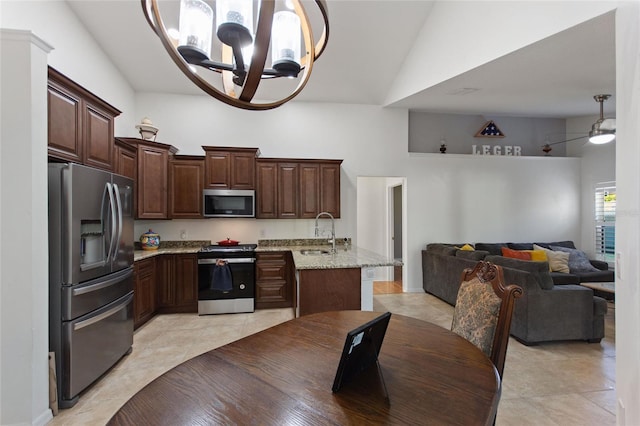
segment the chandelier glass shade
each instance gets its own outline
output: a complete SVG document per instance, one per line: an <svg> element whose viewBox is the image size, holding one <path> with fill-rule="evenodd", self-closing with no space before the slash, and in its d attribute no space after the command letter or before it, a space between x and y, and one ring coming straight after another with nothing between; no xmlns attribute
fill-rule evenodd
<svg viewBox="0 0 640 426"><path fill-rule="evenodd" d="M308 13L300 0L215 0L215 7L213 0L182 0L175 2L152 0L141 0L144 13L149 24L178 68L197 86L211 96L231 106L251 110L265 110L275 108L292 99L300 93L309 79L314 62L323 52L328 39L329 27L326 0L305 0L305 5L311 4L315 6L312 14ZM287 83L279 83L277 98L258 103L254 98L261 82L281 78L295 80ZM171 30L171 25L179 24L179 30ZM320 35L316 40L314 31Z"/></svg>

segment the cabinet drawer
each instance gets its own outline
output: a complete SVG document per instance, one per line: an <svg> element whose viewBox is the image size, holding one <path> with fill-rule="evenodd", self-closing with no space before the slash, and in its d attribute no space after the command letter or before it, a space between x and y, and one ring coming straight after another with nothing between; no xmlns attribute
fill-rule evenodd
<svg viewBox="0 0 640 426"><path fill-rule="evenodd" d="M257 283L256 288L256 294L257 298L264 302L282 302L286 301L287 297L286 291L287 287L287 283L283 279L278 281L271 281L268 283Z"/></svg>
<svg viewBox="0 0 640 426"><path fill-rule="evenodd" d="M286 253L284 252L267 252L265 253L257 253L257 261L260 262L286 262L286 257L285 259Z"/></svg>
<svg viewBox="0 0 640 426"><path fill-rule="evenodd" d="M286 280L286 265L284 261L280 264L269 263L267 264L257 264L256 271L256 281L269 280L275 280L277 279L282 280Z"/></svg>

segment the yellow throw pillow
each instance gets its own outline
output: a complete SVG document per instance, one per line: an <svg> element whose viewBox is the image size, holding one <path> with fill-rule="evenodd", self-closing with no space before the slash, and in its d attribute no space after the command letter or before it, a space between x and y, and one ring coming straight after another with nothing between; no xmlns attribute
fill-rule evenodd
<svg viewBox="0 0 640 426"><path fill-rule="evenodd" d="M469 251L475 251L473 247L467 243L460 248L460 250Z"/></svg>
<svg viewBox="0 0 640 426"><path fill-rule="evenodd" d="M558 251L553 251L540 246L534 244L534 250L543 250L547 256L551 271L556 272L569 273L570 271L568 264L569 258L569 253L566 253Z"/></svg>
<svg viewBox="0 0 640 426"><path fill-rule="evenodd" d="M527 250L531 255L531 260L534 261L548 261L548 258L544 250Z"/></svg>

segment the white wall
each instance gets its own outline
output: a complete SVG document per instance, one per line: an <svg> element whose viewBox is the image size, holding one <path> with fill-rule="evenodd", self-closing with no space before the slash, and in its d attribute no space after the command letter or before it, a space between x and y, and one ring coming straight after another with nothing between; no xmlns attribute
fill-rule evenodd
<svg viewBox="0 0 640 426"><path fill-rule="evenodd" d="M616 254L620 259L616 266L616 389L618 402L617 425L636 425L640 424L640 359L640 248L640 151L640 54L640 2L626 2L621 4L616 14L616 119L617 123L616 150L616 183L617 187L616 226Z"/></svg>
<svg viewBox="0 0 640 426"><path fill-rule="evenodd" d="M567 155L581 158L581 238L580 249L586 252L591 258L595 258L595 238L594 215L595 208L594 189L598 183L616 181L616 141L603 145L596 145L589 143L587 137L567 143ZM569 138L578 137L580 133L585 134L590 130L592 125L600 116L590 116L567 119L567 133Z"/></svg>
<svg viewBox="0 0 640 426"><path fill-rule="evenodd" d="M144 93L136 96L137 115L150 117L159 128L158 141L174 145L184 154L204 154L200 145L241 146L258 147L266 157L343 159L341 178L341 218L336 221L336 234L354 238L354 244L359 245L356 186L358 177L407 177L407 207L406 270L408 291L421 291L422 280L420 252L427 242L492 241L521 241L563 239L580 240L579 214L580 170L578 159L533 157L482 157L467 155L411 154L407 152L408 111L357 105L290 103L276 110L258 113L234 109L206 97ZM213 236L213 241L228 237L252 241L262 238L262 233L271 238L309 237L313 235L313 221L244 220L151 222L136 225L136 234L144 232L149 224L165 239L178 239L181 228L194 226L189 238L197 239L200 229ZM332 124L327 126L308 127L319 122Z"/></svg>
<svg viewBox="0 0 640 426"><path fill-rule="evenodd" d="M0 74L1 101L0 190L0 322L2 341L0 355L0 424L43 424L51 418L48 394L48 297L47 182L46 171L47 119L46 60L51 47L28 31L14 31L0 30L1 53L13 59L1 61Z"/></svg>
<svg viewBox="0 0 640 426"><path fill-rule="evenodd" d="M20 1L0 0L0 28L15 29L29 29L55 49L49 54L48 64L123 112L115 121L115 133L122 136L138 136L134 125L140 122L141 117L134 116L133 90L76 16L65 1L38 0Z"/></svg>

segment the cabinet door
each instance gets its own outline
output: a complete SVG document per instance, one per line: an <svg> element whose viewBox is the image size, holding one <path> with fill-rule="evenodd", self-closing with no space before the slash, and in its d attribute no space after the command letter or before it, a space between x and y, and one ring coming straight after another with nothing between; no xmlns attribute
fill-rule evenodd
<svg viewBox="0 0 640 426"><path fill-rule="evenodd" d="M137 179L137 167L136 154L135 150L116 145L114 151L115 152L114 159L115 160L114 169L115 173L128 177L135 180Z"/></svg>
<svg viewBox="0 0 640 426"><path fill-rule="evenodd" d="M154 314L156 310L156 295L155 291L156 285L156 269L155 258L135 262L134 267L134 327L138 327L150 319Z"/></svg>
<svg viewBox="0 0 640 426"><path fill-rule="evenodd" d="M230 153L221 151L207 151L206 154L205 188L222 189L228 189L230 185L231 160Z"/></svg>
<svg viewBox="0 0 640 426"><path fill-rule="evenodd" d="M315 218L320 211L319 209L320 203L320 166L316 164L310 164L302 163L300 166L300 218Z"/></svg>
<svg viewBox="0 0 640 426"><path fill-rule="evenodd" d="M178 255L174 255L175 267L174 277L175 279L175 292L176 298L175 302L177 306L185 307L187 312L196 312L198 297L197 293L198 289L197 270L197 255L193 254L182 254Z"/></svg>
<svg viewBox="0 0 640 426"><path fill-rule="evenodd" d="M95 105L85 101L84 106L84 118L83 122L84 132L84 140L83 161L85 165L91 166L107 170L113 170L114 135L113 134L113 116Z"/></svg>
<svg viewBox="0 0 640 426"><path fill-rule="evenodd" d="M336 218L340 217L340 164L320 164L320 211L329 212Z"/></svg>
<svg viewBox="0 0 640 426"><path fill-rule="evenodd" d="M256 266L256 309L278 308L289 307L293 306L293 264L289 253L285 252L271 252L267 253L257 253Z"/></svg>
<svg viewBox="0 0 640 426"><path fill-rule="evenodd" d="M278 206L277 192L278 188L278 184L277 163L269 162L256 162L256 218L277 218Z"/></svg>
<svg viewBox="0 0 640 426"><path fill-rule="evenodd" d="M298 178L299 180L298 173L299 169L297 163L278 163L278 218L297 218L299 209L298 202Z"/></svg>
<svg viewBox="0 0 640 426"><path fill-rule="evenodd" d="M138 168L137 194L138 199L137 208L137 219L166 219L168 207L167 197L168 163L168 151L148 146L139 145L139 149L137 154Z"/></svg>
<svg viewBox="0 0 640 426"><path fill-rule="evenodd" d="M178 160L175 159L170 162L169 179L169 218L202 218L203 201L204 171L204 159L198 160Z"/></svg>
<svg viewBox="0 0 640 426"><path fill-rule="evenodd" d="M78 95L53 82L49 82L48 89L48 154L54 157L78 163L82 163L82 100Z"/></svg>
<svg viewBox="0 0 640 426"><path fill-rule="evenodd" d="M230 189L237 189L250 190L255 188L255 153L231 153Z"/></svg>
<svg viewBox="0 0 640 426"><path fill-rule="evenodd" d="M176 299L175 288L173 284L174 268L174 255L166 254L156 257L157 290L157 303L159 308L172 307L175 303Z"/></svg>

